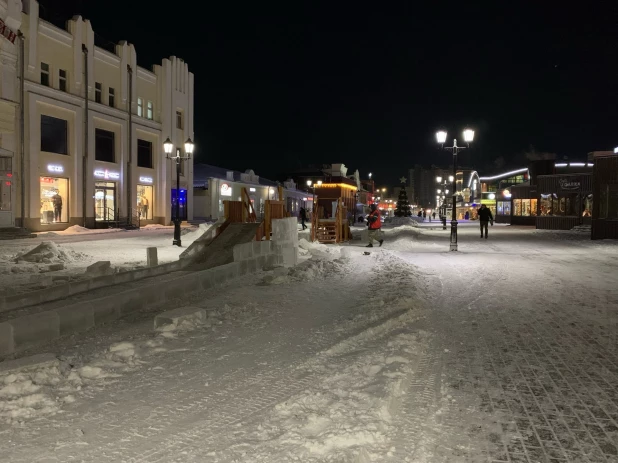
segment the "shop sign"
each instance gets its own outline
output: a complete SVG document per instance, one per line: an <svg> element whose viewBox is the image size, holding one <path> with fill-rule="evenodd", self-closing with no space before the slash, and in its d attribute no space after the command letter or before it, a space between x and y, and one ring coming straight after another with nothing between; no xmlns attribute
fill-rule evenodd
<svg viewBox="0 0 618 463"><path fill-rule="evenodd" d="M64 170L63 166L59 165L50 164L47 166L47 170L50 172L60 173L64 172Z"/></svg>
<svg viewBox="0 0 618 463"><path fill-rule="evenodd" d="M561 190L577 190L581 188L581 182L578 180L574 180L562 178L558 180L559 184Z"/></svg>
<svg viewBox="0 0 618 463"><path fill-rule="evenodd" d="M250 187L249 190L251 192L256 192L256 188Z"/></svg>
<svg viewBox="0 0 618 463"><path fill-rule="evenodd" d="M152 177L140 176L139 179L140 182L147 183L153 183L153 181Z"/></svg>
<svg viewBox="0 0 618 463"><path fill-rule="evenodd" d="M45 177L41 177L40 181L42 182L40 183L54 183L54 179L53 178Z"/></svg>
<svg viewBox="0 0 618 463"><path fill-rule="evenodd" d="M121 175L117 172L111 172L106 169L104 170L95 170L94 172L94 176L98 178L111 179L119 179Z"/></svg>
<svg viewBox="0 0 618 463"><path fill-rule="evenodd" d="M8 41L14 44L17 35L18 34L13 31L0 19L0 34L5 37Z"/></svg>
<svg viewBox="0 0 618 463"><path fill-rule="evenodd" d="M220 188L220 195L223 196L227 196L231 197L232 195L232 189L230 185L226 183L223 183Z"/></svg>

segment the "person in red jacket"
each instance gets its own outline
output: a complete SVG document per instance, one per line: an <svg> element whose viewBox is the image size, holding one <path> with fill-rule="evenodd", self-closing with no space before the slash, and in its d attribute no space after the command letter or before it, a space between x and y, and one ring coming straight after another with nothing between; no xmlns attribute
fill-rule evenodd
<svg viewBox="0 0 618 463"><path fill-rule="evenodd" d="M384 240L380 238L381 220L381 215L379 210L376 204L371 204L371 211L368 217L369 237L369 244L365 247L373 247L373 241L375 240L379 242L379 246L382 246Z"/></svg>

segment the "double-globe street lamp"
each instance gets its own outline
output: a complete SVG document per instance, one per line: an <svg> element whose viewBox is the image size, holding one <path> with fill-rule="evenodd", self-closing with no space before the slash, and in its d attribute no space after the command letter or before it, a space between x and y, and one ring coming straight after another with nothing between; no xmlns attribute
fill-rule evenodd
<svg viewBox="0 0 618 463"><path fill-rule="evenodd" d="M174 146L169 137L165 141L163 145L166 155L166 159L175 160L176 164L176 182L177 186L176 193L176 199L174 223L174 234L173 245L181 247L181 230L180 226L182 221L180 215L180 185L181 161L186 161L191 159L191 156L194 150L194 144L189 137L184 144L185 154L181 156L181 151L180 147L176 147L176 156L171 156Z"/></svg>
<svg viewBox="0 0 618 463"><path fill-rule="evenodd" d="M458 246L457 241L457 226L458 224L456 214L456 203L457 195L456 186L457 164L457 155L460 150L465 149L465 147L461 147L457 145L457 139L453 139L453 145L449 147L445 147L444 144L447 138L447 131L441 130L436 133L437 142L445 149L453 152L453 180L452 182L453 196L451 228L450 243L450 251L457 251ZM469 145L474 139L474 130L466 127L463 132L464 141Z"/></svg>

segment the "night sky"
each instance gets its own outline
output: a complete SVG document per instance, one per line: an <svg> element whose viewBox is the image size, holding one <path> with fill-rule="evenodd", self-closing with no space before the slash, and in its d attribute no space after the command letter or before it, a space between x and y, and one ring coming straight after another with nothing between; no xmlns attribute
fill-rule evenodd
<svg viewBox="0 0 618 463"><path fill-rule="evenodd" d="M60 2L40 1L63 20L77 13L92 21L95 33L113 42L127 40L136 46L139 65L147 67L172 54L184 59L195 76L195 138L198 161L240 170L251 169L268 178L303 165L343 162L352 170L359 169L363 177L371 170L377 182L393 186L415 163L449 165L450 155L435 146L434 131L441 126L449 130L449 140L468 124L477 131L477 140L461 161L488 174L505 168L525 165L524 153L533 145L536 151L556 153L559 158L584 159L588 151L613 149L618 143L618 7L616 2L576 2L571 9L566 2L369 2L345 5L339 2L189 2L157 2L137 0L64 0ZM117 11L125 11L125 18L118 20ZM174 12L172 5L187 6Z"/></svg>

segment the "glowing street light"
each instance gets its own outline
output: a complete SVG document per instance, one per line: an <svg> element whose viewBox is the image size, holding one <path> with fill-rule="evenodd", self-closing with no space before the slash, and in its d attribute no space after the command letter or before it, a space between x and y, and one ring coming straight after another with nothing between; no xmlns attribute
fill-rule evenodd
<svg viewBox="0 0 618 463"><path fill-rule="evenodd" d="M446 141L447 136L447 132L442 130L436 132L436 138L438 143L440 144L444 144Z"/></svg>

